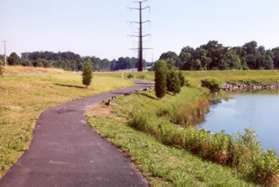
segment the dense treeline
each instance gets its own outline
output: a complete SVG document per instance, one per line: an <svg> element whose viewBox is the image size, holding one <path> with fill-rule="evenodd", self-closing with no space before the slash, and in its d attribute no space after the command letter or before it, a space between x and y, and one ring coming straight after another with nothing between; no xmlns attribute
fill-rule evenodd
<svg viewBox="0 0 279 187"><path fill-rule="evenodd" d="M128 57L121 57L116 60L101 59L97 57L82 57L79 55L72 52L60 52L56 53L52 52L30 52L26 53L22 53L21 57L15 53L11 53L7 60L9 65L21 65L25 66L44 67L52 67L66 69L64 70L81 71L83 68L84 61L89 58L93 62L92 66L95 71L113 71L127 69L131 69L136 68L137 64L137 59Z"/></svg>
<svg viewBox="0 0 279 187"><path fill-rule="evenodd" d="M266 50L263 46L258 46L257 41L252 41L247 43L242 46L234 47L228 47L224 46L216 41L209 41L208 43L199 47L195 49L191 47L187 46L182 49L179 55L174 52L166 52L161 55L160 60L165 60L169 63L178 67L183 70L216 70L239 69L279 69L279 47L270 50Z"/></svg>

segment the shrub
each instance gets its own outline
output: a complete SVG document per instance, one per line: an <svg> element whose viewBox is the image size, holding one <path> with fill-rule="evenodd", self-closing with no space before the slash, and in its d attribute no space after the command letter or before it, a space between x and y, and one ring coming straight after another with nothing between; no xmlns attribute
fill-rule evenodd
<svg viewBox="0 0 279 187"><path fill-rule="evenodd" d="M206 80L201 80L201 86L209 89L211 93L219 92L221 90L220 83L215 79L204 79Z"/></svg>
<svg viewBox="0 0 279 187"><path fill-rule="evenodd" d="M184 76L182 72L180 71L179 70L178 76L180 81L180 85L181 87L186 86L187 86L186 83L185 77Z"/></svg>
<svg viewBox="0 0 279 187"><path fill-rule="evenodd" d="M24 66L32 66L33 65L32 62L26 59L23 59L21 63L23 67Z"/></svg>
<svg viewBox="0 0 279 187"><path fill-rule="evenodd" d="M170 70L167 75L167 89L168 91L173 93L176 94L180 92L181 90L181 83L179 78L179 74L174 70Z"/></svg>
<svg viewBox="0 0 279 187"><path fill-rule="evenodd" d="M11 54L7 59L8 64L11 65L17 65L21 64L21 60L19 56L15 53L14 52L12 53Z"/></svg>
<svg viewBox="0 0 279 187"><path fill-rule="evenodd" d="M0 76L3 76L4 72L4 63L1 59L0 61Z"/></svg>
<svg viewBox="0 0 279 187"><path fill-rule="evenodd" d="M261 155L258 159L255 160L254 165L255 167L253 176L255 181L266 186L273 186L279 184L279 162L278 158L274 152L270 150Z"/></svg>
<svg viewBox="0 0 279 187"><path fill-rule="evenodd" d="M133 74L129 73L127 76L128 79L133 79L134 78Z"/></svg>
<svg viewBox="0 0 279 187"><path fill-rule="evenodd" d="M171 123L166 121L156 120L150 120L150 113L138 112L134 112L129 122L130 126L147 133L153 136L164 144L177 147L183 148L207 160L209 160L219 164L232 166L242 173L242 175L251 178L256 182L268 186L279 184L279 161L274 152L270 151L263 153L257 140L254 132L250 130L246 130L245 134L233 137L224 133L224 132L212 134L209 132L202 129L190 128L178 128ZM160 111L161 113L166 113L165 109L164 111Z"/></svg>
<svg viewBox="0 0 279 187"><path fill-rule="evenodd" d="M163 98L165 96L167 88L167 65L165 61L158 61L155 66L155 93L158 98Z"/></svg>
<svg viewBox="0 0 279 187"><path fill-rule="evenodd" d="M92 63L90 59L87 59L84 64L82 76L82 80L83 86L84 84L87 88L91 83L92 79Z"/></svg>

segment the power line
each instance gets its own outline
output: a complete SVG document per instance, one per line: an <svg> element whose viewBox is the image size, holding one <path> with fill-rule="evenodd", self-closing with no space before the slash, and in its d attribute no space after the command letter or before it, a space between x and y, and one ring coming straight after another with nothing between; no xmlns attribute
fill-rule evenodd
<svg viewBox="0 0 279 187"><path fill-rule="evenodd" d="M143 7L143 3L147 1L148 0L140 0L135 2L138 3L139 8L132 8L130 9L139 11L139 21L133 21L129 23L138 24L139 26L139 28L138 35L129 35L132 37L137 37L138 39L138 48L136 48L138 51L138 66L137 68L139 72L142 72L144 70L144 66L143 51L149 48L143 48L143 38L146 37L150 36L150 34L143 34L143 24L148 23L151 21L149 20L143 20L143 11L150 8L149 6Z"/></svg>

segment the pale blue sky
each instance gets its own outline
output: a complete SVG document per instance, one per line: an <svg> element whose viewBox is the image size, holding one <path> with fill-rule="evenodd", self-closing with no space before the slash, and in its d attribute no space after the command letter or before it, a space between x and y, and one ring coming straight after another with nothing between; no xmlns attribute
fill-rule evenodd
<svg viewBox="0 0 279 187"><path fill-rule="evenodd" d="M29 51L45 50L52 51L72 51L84 55L94 55L99 57L112 59L121 56L134 56L137 54L129 49L136 46L136 41L128 37L129 32L136 31L136 27L131 25L127 22L136 18L136 13L127 8L133 5L133 0L0 0L0 40L8 40L8 52L16 51L18 53ZM152 38L147 39L146 47L151 47L155 50L146 52L146 58L149 60L156 59L162 52L170 50L179 53L182 47L188 45L196 47L207 42L209 40L217 40L229 46L236 45L241 45L245 42L255 40L268 48L279 46L279 0L149 0L149 4L152 8L151 12L146 11L147 19L152 19L152 24L146 25L146 30L152 33ZM2 45L0 53L3 52Z"/></svg>

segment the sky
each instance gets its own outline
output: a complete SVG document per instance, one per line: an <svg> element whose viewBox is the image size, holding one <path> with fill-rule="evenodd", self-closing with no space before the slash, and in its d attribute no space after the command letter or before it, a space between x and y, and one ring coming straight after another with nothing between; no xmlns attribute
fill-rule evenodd
<svg viewBox="0 0 279 187"><path fill-rule="evenodd" d="M138 27L129 22L137 20L137 12L128 8L138 6L133 0L0 0L0 40L7 40L7 45L8 53L15 52L19 54L23 52L38 51L71 51L79 54L83 56L97 56L101 58L113 59L122 56L137 56L136 51L130 49L137 47L137 43L136 38L129 37L129 34L136 32ZM188 46L197 47L211 40L217 40L225 45L230 46L242 45L248 41L255 40L260 44L268 48L279 46L279 0L150 0L144 4L151 7L151 10L144 11L144 19L150 19L152 22L145 25L144 29L146 33L152 34L151 37L145 39L145 47L154 49L145 52L145 58L150 61L155 60L159 57L161 53L168 51L173 51L179 53L182 47ZM0 53L3 53L3 46L1 43Z"/></svg>

